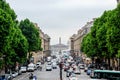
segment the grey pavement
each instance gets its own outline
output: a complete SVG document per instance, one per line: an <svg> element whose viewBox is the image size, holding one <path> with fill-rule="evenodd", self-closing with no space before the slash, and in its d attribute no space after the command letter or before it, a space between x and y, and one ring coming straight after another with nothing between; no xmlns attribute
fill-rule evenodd
<svg viewBox="0 0 120 80"><path fill-rule="evenodd" d="M53 71L46 71L45 66L44 64L43 67L42 71L37 70L32 73L37 76L37 80L60 80L60 75L59 77L60 73L59 75L60 70L59 72L59 67L56 69L51 70ZM81 74L76 76L78 77L78 80L99 80L101 79L92 79L87 75L86 74L83 70L81 70ZM14 80L29 80L29 76L30 72L25 72L27 73L24 73L21 75L13 79ZM68 77L66 77L66 72L63 71L62 73L63 73L62 77L63 75L63 80L68 80ZM102 78L101 80L103 80Z"/></svg>

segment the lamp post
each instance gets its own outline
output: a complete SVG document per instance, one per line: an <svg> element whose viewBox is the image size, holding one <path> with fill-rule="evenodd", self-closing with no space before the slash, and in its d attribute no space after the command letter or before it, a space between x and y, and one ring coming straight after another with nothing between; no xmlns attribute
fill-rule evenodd
<svg viewBox="0 0 120 80"><path fill-rule="evenodd" d="M59 65L60 71L60 80L62 80L62 69L63 65L61 61Z"/></svg>

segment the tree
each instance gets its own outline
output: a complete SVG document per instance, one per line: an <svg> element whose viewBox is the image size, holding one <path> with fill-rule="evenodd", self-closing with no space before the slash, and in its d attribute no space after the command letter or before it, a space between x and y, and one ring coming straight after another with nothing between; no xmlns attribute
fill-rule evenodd
<svg viewBox="0 0 120 80"><path fill-rule="evenodd" d="M117 8L113 10L112 10L109 22L108 21L108 26L110 26L110 28L108 28L107 32L107 36L106 41L107 39L107 45L108 49L111 54L112 58L114 56L115 58L117 54L118 55L120 54L118 53L120 49L120 18L119 20L120 16L119 14L120 12L120 4L118 4Z"/></svg>
<svg viewBox="0 0 120 80"><path fill-rule="evenodd" d="M16 54L13 56L12 57L12 62L18 61L16 62L22 63L26 61L28 49L28 44L27 40L23 34L22 33L18 26L16 24L15 31L13 37L14 40L13 40L11 44L12 46L13 51L14 50Z"/></svg>
<svg viewBox="0 0 120 80"><path fill-rule="evenodd" d="M14 11L15 10L11 9L8 3L6 3L6 0L0 0L0 8L2 9L11 16L13 21L16 21L17 16Z"/></svg>
<svg viewBox="0 0 120 80"><path fill-rule="evenodd" d="M13 36L12 30L13 32L14 28L14 22L12 20L11 16L5 12L1 9L0 10L0 25L1 23L0 28L0 52L2 56L5 55L6 57L5 56L6 64L10 64L11 63L10 58L12 55L12 54L16 54L13 52L12 51L11 45L10 45L13 39L12 35Z"/></svg>
<svg viewBox="0 0 120 80"><path fill-rule="evenodd" d="M29 46L28 48L29 56L31 51L36 51L41 50L41 40L39 36L39 31L32 22L29 21L29 19L24 19L26 20L22 20L20 23L20 26L19 26L22 32L27 39ZM30 56L29 57L30 59Z"/></svg>
<svg viewBox="0 0 120 80"><path fill-rule="evenodd" d="M120 55L120 4L118 4L117 8L113 10L105 11L101 17L97 18L94 22L93 26L91 28L91 32L87 35L84 37L82 44L82 50L88 54L89 52L89 56L92 56L92 54L98 58L108 58L109 64L108 62L110 68L110 59L118 57L119 59ZM91 54L91 50L93 51Z"/></svg>
<svg viewBox="0 0 120 80"><path fill-rule="evenodd" d="M10 4L7 4L5 0L0 0L0 57L4 58L3 59L3 60L1 63L3 64L0 64L2 66L4 63L6 68L5 69L9 68L9 66L14 64L16 61L23 62L26 56L28 48L27 50L27 48L28 44L27 46L27 42L26 38L25 38L17 25L18 23L16 19L17 16L16 15L14 11L14 10L11 9L9 5Z"/></svg>

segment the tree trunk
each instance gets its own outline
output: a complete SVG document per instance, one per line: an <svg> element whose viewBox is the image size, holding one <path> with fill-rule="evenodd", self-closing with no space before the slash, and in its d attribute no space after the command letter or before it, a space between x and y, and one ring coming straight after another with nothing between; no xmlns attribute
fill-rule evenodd
<svg viewBox="0 0 120 80"><path fill-rule="evenodd" d="M110 63L111 65L110 59L109 57L108 60L108 69L110 69Z"/></svg>

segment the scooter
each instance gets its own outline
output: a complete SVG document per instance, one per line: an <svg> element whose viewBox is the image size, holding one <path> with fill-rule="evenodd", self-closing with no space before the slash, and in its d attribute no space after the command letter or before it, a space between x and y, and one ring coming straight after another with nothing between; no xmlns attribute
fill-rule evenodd
<svg viewBox="0 0 120 80"><path fill-rule="evenodd" d="M29 80L37 80L37 77L35 76L33 76L32 72L29 77Z"/></svg>

